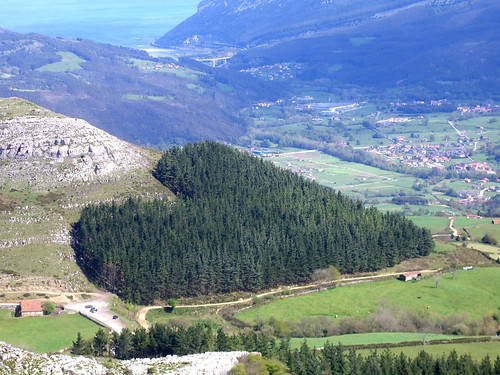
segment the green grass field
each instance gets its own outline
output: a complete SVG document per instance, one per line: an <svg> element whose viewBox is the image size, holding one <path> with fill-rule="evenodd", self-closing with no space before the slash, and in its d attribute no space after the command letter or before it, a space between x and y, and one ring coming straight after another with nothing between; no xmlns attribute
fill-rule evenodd
<svg viewBox="0 0 500 375"><path fill-rule="evenodd" d="M455 279L449 274L440 275L438 288L435 288L435 277L429 277L418 282L405 282L394 280L356 284L291 298L280 299L264 305L252 308L236 314L237 318L250 323L258 318L265 319L272 317L279 320L288 321L296 321L311 317L326 316L331 318L357 315L364 316L375 309L381 300L386 300L392 304L412 309L426 311L443 315L449 315L461 312L476 318L492 314L499 308L499 302L498 285L500 285L500 267L491 267L487 268L477 268L472 271L458 271Z"/></svg>
<svg viewBox="0 0 500 375"><path fill-rule="evenodd" d="M38 353L44 353L56 351L70 347L76 338L78 332L81 332L83 338L91 338L99 328L99 326L78 314L68 314L55 317L37 317L17 318L11 317L11 310L0 310L0 341L4 341L14 346Z"/></svg>
<svg viewBox="0 0 500 375"><path fill-rule="evenodd" d="M327 341L330 343L335 345L340 343L347 346L354 345L387 344L392 344L404 342L410 342L419 341L419 342L435 340L450 340L459 338L464 336L433 334L409 333L398 332L378 332L374 333L352 334L334 336L317 338L291 338L290 343L292 348L299 348L305 340L310 347L322 348Z"/></svg>
<svg viewBox="0 0 500 375"><path fill-rule="evenodd" d="M488 254L489 257L493 259L498 260L500 259L500 247L491 245L484 244L480 243L470 242L468 246L472 249L475 249Z"/></svg>
<svg viewBox="0 0 500 375"><path fill-rule="evenodd" d="M492 235L498 242L499 240L499 246L500 244L500 225L496 224L482 224L484 225L475 226L471 226L467 227L467 230L471 233L473 240L480 241L482 237L486 234Z"/></svg>
<svg viewBox="0 0 500 375"><path fill-rule="evenodd" d="M491 224L492 220L491 218L474 218L456 217L454 220L454 226L458 229L460 229L464 227L469 227L479 225L482 227L485 224Z"/></svg>
<svg viewBox="0 0 500 375"><path fill-rule="evenodd" d="M74 54L70 52L57 52L61 57L61 61L54 63L48 64L37 69L37 70L41 71L52 72L68 72L80 69L82 63L87 61Z"/></svg>
<svg viewBox="0 0 500 375"><path fill-rule="evenodd" d="M416 225L424 227L429 229L433 234L438 233L443 233L450 232L448 228L449 219L446 217L419 216L408 216L407 218L414 222Z"/></svg>
<svg viewBox="0 0 500 375"><path fill-rule="evenodd" d="M492 342L468 343L427 345L423 345L406 347L397 347L388 349L397 356L401 352L410 357L416 357L422 349L429 354L436 357L438 356L447 355L453 350L457 351L458 356L465 354L469 354L474 360L479 361L488 355L493 362L497 356L500 356L500 341L496 341ZM367 349L359 350L357 352L364 356L369 355L371 351ZM380 349L379 353L386 349Z"/></svg>

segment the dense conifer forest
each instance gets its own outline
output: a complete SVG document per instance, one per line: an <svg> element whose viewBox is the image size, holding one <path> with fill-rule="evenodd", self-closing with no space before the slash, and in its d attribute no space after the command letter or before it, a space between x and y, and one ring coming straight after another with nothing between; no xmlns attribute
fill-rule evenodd
<svg viewBox="0 0 500 375"><path fill-rule="evenodd" d="M100 286L136 303L148 303L155 299L246 290L255 291L279 285L308 281L314 270L334 265L343 273L372 271L396 264L407 258L427 255L434 245L430 232L397 215L368 208L342 194L326 189L291 172L280 169L271 163L215 142L204 142L171 149L164 153L154 172L154 176L177 195L175 202L129 200L122 204L114 203L87 206L82 212L80 220L74 227L75 251L79 262L90 278Z"/></svg>

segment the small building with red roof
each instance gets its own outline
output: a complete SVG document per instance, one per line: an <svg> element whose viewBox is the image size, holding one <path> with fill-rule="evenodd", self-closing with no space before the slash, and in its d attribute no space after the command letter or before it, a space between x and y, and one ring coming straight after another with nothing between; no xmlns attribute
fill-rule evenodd
<svg viewBox="0 0 500 375"><path fill-rule="evenodd" d="M24 300L20 302L20 303L18 316L23 317L35 316L39 316L43 315L43 309L40 300Z"/></svg>

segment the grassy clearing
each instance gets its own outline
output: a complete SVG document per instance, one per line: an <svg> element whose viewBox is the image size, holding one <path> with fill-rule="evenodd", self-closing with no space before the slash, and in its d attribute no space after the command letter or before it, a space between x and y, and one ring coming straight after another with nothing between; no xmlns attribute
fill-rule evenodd
<svg viewBox="0 0 500 375"><path fill-rule="evenodd" d="M397 280L391 280L351 285L292 298L280 299L264 305L252 308L236 314L237 318L250 323L258 318L265 319L272 317L279 320L288 321L296 321L311 317L326 316L332 318L347 316L365 316L379 305L381 300L385 300L392 304L416 310L444 315L456 314L457 312L466 313L476 318L492 314L498 310L498 285L500 285L500 268L496 267L477 268L472 271L458 271L455 279L449 274L439 275L439 286L435 289L435 277L429 277L418 282L404 282Z"/></svg>
<svg viewBox="0 0 500 375"><path fill-rule="evenodd" d="M496 260L500 260L500 247L496 246L479 243L471 242L468 246L472 249L478 250L484 253L487 253L489 257Z"/></svg>
<svg viewBox="0 0 500 375"><path fill-rule="evenodd" d="M11 317L11 311L7 310L0 310L0 340L8 343L14 346L39 353L44 353L57 351L71 346L73 340L75 340L78 332L81 332L83 338L91 338L99 328L99 326L78 314L69 315L69 314L53 317L37 317L17 318Z"/></svg>
<svg viewBox="0 0 500 375"><path fill-rule="evenodd" d="M141 100L162 101L169 101L173 100L173 96L158 96L131 94L125 94L121 96L125 99L137 101Z"/></svg>
<svg viewBox="0 0 500 375"><path fill-rule="evenodd" d="M491 342L455 344L424 345L405 347L397 347L388 349L394 354L399 355L401 352L410 357L414 358L423 350L429 354L436 357L437 356L448 355L451 351L455 350L459 356L465 354L469 354L474 360L479 361L488 355L490 356L490 359L494 361L497 356L500 356L500 341ZM366 349L356 351L365 357L370 354L371 350ZM379 353L384 350L378 350Z"/></svg>
<svg viewBox="0 0 500 375"><path fill-rule="evenodd" d="M473 226L487 224L491 224L492 219L490 218L470 218L458 217L454 219L454 223L455 227L460 228Z"/></svg>
<svg viewBox="0 0 500 375"><path fill-rule="evenodd" d="M439 233L445 233L449 232L448 226L449 220L448 218L444 217L420 216L407 216L412 221L417 225L427 228L434 234Z"/></svg>
<svg viewBox="0 0 500 375"><path fill-rule="evenodd" d="M55 72L68 72L76 70L81 69L81 64L87 61L70 52L58 52L57 54L63 58L59 62L48 64L37 69L38 71Z"/></svg>
<svg viewBox="0 0 500 375"><path fill-rule="evenodd" d="M151 324L175 324L185 326L200 323L207 323L222 327L228 327L228 323L216 313L217 309L215 308L199 308L195 309L185 308L176 308L172 313L167 309L157 309L149 311L146 317L147 321Z"/></svg>
<svg viewBox="0 0 500 375"><path fill-rule="evenodd" d="M375 333L351 334L317 338L294 338L290 340L291 348L299 348L305 340L310 347L322 348L327 341L335 345L340 343L343 345L359 345L382 344L391 344L405 342L419 342L435 340L450 340L459 338L464 336L435 334L409 333L399 332L379 332Z"/></svg>
<svg viewBox="0 0 500 375"><path fill-rule="evenodd" d="M467 229L471 234L473 239L477 241L481 241L479 240L486 234L492 235L498 241L500 241L500 225L496 224L483 224L483 225L467 227Z"/></svg>

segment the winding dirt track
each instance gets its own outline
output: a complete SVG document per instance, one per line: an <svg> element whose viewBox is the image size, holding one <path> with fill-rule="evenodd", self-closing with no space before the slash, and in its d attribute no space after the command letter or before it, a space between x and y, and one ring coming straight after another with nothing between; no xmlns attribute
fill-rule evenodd
<svg viewBox="0 0 500 375"><path fill-rule="evenodd" d="M283 289L290 290L294 290L305 289L322 285L322 283L315 283L301 286L280 288L264 293L255 295L254 297L227 302L190 305L177 305L176 308L189 308L212 307L220 307L239 304L242 304L250 302L255 298L260 298L269 295L281 292ZM169 307L169 305L158 305L154 306L147 306L140 309L136 316L136 320L139 325L145 329L149 329L149 324L146 319L147 313L151 310ZM370 280L387 277L400 275L405 272L389 273L377 275L356 277L350 278L342 279L342 283L348 283L352 281L366 280ZM422 273L434 273L442 270L440 267L439 269L419 271Z"/></svg>

